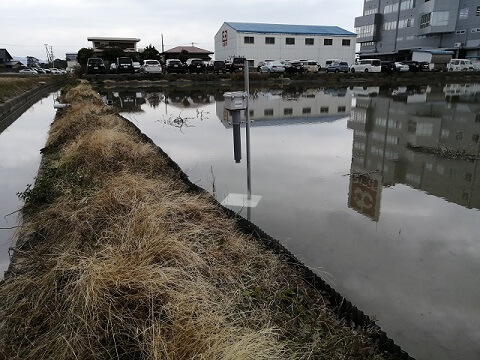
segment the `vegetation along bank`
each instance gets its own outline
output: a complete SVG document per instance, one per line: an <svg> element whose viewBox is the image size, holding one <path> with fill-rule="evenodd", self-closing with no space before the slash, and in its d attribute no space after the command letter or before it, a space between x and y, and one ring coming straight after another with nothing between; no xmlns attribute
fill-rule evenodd
<svg viewBox="0 0 480 360"><path fill-rule="evenodd" d="M296 268L237 227L236 223L209 194L203 191L192 191L183 173L173 166L163 152L139 134L138 129L103 104L98 94L85 82L64 91L61 101L71 104L57 113L44 149L42 166L33 188L29 188L21 195L25 201L23 212L24 219L12 263L4 280L0 284L0 358L19 359L361 359L393 359L390 355L381 353L368 335L374 328L357 331L333 314L319 291L307 285Z"/></svg>

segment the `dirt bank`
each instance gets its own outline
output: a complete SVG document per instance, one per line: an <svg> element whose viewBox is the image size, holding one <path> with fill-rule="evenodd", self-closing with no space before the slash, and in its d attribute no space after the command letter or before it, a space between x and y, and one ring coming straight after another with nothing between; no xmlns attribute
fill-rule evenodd
<svg viewBox="0 0 480 360"><path fill-rule="evenodd" d="M362 331L355 331L334 315L320 292L306 285L300 273L286 261L286 257L274 254L253 237L245 234L210 195L202 191L193 191L185 181L185 175L173 166L157 147L143 139L135 128L104 105L89 85L82 84L67 91L62 100L72 105L57 114L43 152L44 160L34 188L25 190L24 221L14 259L5 280L0 284L0 357L24 359L381 359L393 358L380 353L368 335L376 329L368 326Z"/></svg>

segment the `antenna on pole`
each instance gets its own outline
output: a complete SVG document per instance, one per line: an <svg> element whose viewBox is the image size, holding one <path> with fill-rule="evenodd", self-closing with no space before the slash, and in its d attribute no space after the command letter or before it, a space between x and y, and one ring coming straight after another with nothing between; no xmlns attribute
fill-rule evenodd
<svg viewBox="0 0 480 360"><path fill-rule="evenodd" d="M52 46L49 48L48 44L44 44L46 49L47 59L47 61L50 65L51 68L53 65L54 58Z"/></svg>

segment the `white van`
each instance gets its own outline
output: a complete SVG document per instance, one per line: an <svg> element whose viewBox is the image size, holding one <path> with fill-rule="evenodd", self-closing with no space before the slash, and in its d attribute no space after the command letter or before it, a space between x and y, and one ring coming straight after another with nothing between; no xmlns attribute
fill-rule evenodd
<svg viewBox="0 0 480 360"><path fill-rule="evenodd" d="M450 71L473 71L474 67L470 59L451 59L449 63L447 65L447 70Z"/></svg>
<svg viewBox="0 0 480 360"><path fill-rule="evenodd" d="M351 73L360 72L381 72L381 61L378 59L361 59L356 63L352 65L351 64L350 71Z"/></svg>

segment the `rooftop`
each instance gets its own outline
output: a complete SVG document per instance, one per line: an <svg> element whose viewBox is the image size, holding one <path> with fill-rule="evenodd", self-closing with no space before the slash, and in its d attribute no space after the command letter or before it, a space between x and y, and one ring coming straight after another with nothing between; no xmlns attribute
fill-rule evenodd
<svg viewBox="0 0 480 360"><path fill-rule="evenodd" d="M138 38L130 38L112 37L88 37L87 40L90 41L129 41L138 42L141 40Z"/></svg>
<svg viewBox="0 0 480 360"><path fill-rule="evenodd" d="M185 51L191 54L193 53L204 54L213 54L213 52L193 46L179 46L175 47L164 52L167 54L170 53L180 53L183 51Z"/></svg>
<svg viewBox="0 0 480 360"><path fill-rule="evenodd" d="M232 22L227 22L225 23L235 30L240 32L263 33L270 33L292 34L303 35L320 35L343 36L356 36L356 34L346 30L337 26L302 25L278 24L254 23Z"/></svg>

